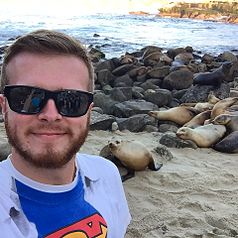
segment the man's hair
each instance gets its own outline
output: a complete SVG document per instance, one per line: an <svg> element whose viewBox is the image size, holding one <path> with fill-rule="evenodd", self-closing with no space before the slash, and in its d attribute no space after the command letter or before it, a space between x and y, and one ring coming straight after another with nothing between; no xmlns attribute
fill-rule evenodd
<svg viewBox="0 0 238 238"><path fill-rule="evenodd" d="M26 52L39 54L52 55L56 54L63 55L72 55L77 57L81 59L85 64L88 70L89 75L89 79L88 90L93 92L94 84L94 78L93 67L90 58L86 49L82 45L79 41L63 33L49 30L37 30L25 35L20 37L10 46L6 49L3 61L1 73L1 91L3 91L5 85L9 84L9 80L8 76L6 72L6 68L9 62L17 55L23 52Z"/></svg>

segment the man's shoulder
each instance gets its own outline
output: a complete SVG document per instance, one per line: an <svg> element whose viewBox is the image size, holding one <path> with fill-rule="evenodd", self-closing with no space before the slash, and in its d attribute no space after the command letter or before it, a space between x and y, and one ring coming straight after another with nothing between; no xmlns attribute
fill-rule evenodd
<svg viewBox="0 0 238 238"><path fill-rule="evenodd" d="M80 170L82 170L86 176L93 177L96 179L96 176L100 177L104 176L109 176L113 174L118 174L118 170L116 166L110 161L100 156L94 155L84 154L78 153L77 156L77 162L79 166Z"/></svg>
<svg viewBox="0 0 238 238"><path fill-rule="evenodd" d="M0 193L3 192L7 192L7 194L10 190L11 189L12 177L8 172L5 165L7 161L4 161L0 162Z"/></svg>

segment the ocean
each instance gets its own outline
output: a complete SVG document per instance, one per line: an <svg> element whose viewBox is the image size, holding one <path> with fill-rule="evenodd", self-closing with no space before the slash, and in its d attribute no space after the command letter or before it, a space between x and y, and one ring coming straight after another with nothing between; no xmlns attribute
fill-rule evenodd
<svg viewBox="0 0 238 238"><path fill-rule="evenodd" d="M126 52L131 53L149 45L153 45L158 46L166 50L170 48L192 46L194 50L202 54L206 53L217 55L226 51L231 51L238 54L238 25L207 21L186 19L162 18L154 15L146 16L119 14L108 14L74 15L65 17L61 16L37 15L16 15L18 14L10 15L6 13L0 15L0 47L11 43L11 39L36 29L52 29L62 31L78 38L84 45L89 46L97 47L106 54L106 58L118 57Z"/></svg>

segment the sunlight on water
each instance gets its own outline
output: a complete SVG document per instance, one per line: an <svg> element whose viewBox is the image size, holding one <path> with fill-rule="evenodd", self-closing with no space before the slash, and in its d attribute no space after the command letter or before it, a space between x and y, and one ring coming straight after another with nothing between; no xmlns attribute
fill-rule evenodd
<svg viewBox="0 0 238 238"><path fill-rule="evenodd" d="M237 50L238 29L238 25L195 20L161 18L154 16L139 16L123 14L92 14L63 16L57 15L49 15L45 14L41 15L32 14L17 14L13 15L0 12L0 44L2 45L11 43L7 39L13 38L33 30L40 29L55 29L72 35L81 40L84 45L98 47L105 53L107 58L116 57L128 52L132 52L140 49L148 45L155 45L166 49L170 48L192 46L195 50L216 55L225 51ZM95 33L99 35L97 38L93 36Z"/></svg>

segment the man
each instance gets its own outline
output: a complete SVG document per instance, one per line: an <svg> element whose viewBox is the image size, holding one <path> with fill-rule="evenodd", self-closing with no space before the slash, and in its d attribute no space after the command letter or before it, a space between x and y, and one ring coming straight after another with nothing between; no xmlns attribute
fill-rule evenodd
<svg viewBox="0 0 238 238"><path fill-rule="evenodd" d="M18 38L7 50L3 62L1 76L1 90L0 101L7 135L13 151L6 160L0 164L0 226L10 233L6 237L42 237L47 238L68 237L97 237L120 238L124 237L128 225L131 219L121 181L117 168L110 162L100 157L77 153L84 142L89 130L90 112L93 106L93 69L86 51L77 40L59 32L44 30L39 30Z"/></svg>

